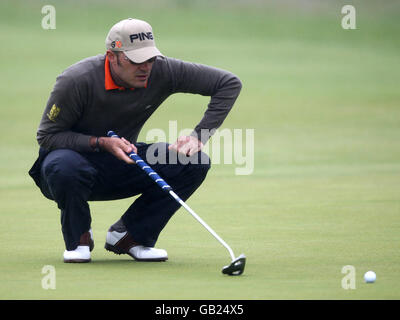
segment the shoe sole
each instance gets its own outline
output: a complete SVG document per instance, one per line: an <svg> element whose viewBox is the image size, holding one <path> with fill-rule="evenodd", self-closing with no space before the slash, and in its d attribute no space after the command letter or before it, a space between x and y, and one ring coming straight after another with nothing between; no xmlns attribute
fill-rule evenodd
<svg viewBox="0 0 400 320"><path fill-rule="evenodd" d="M87 263L91 261L91 259L64 259L64 263Z"/></svg>
<svg viewBox="0 0 400 320"><path fill-rule="evenodd" d="M118 247L105 243L105 248L106 250L114 253L119 255L122 254L127 254L133 258L134 260L142 262L163 262L169 259L167 258L169 257L163 258L145 259L141 259L136 257L132 254L123 250L120 250Z"/></svg>

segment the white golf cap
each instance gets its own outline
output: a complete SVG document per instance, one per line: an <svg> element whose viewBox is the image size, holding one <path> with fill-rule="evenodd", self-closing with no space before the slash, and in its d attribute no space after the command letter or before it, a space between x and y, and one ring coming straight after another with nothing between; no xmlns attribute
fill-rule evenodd
<svg viewBox="0 0 400 320"><path fill-rule="evenodd" d="M110 29L105 42L107 50L118 51L122 51L131 60L136 63L141 63L156 56L163 56L155 45L154 37L152 27L147 22L136 19L128 18L117 23Z"/></svg>

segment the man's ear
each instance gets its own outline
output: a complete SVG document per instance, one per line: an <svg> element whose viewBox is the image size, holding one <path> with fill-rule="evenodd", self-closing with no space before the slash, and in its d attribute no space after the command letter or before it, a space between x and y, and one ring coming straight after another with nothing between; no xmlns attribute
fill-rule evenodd
<svg viewBox="0 0 400 320"><path fill-rule="evenodd" d="M115 54L110 50L107 50L106 53L107 56L109 61L111 62L115 62L114 61L116 58Z"/></svg>

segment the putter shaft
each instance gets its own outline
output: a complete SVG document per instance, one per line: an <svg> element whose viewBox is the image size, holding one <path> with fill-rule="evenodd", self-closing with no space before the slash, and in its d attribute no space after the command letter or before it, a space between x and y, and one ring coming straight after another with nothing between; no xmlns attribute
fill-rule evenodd
<svg viewBox="0 0 400 320"><path fill-rule="evenodd" d="M170 190L169 193L177 202L181 204L181 206L185 208L195 219L199 222L228 250L233 262L235 260L235 256L232 249L230 247L211 227L186 204L174 191Z"/></svg>

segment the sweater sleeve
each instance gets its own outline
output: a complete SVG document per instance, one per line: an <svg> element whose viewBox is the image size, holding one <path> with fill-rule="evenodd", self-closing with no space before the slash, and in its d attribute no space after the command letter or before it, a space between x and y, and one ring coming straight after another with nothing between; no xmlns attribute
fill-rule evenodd
<svg viewBox="0 0 400 320"><path fill-rule="evenodd" d="M211 97L210 101L201 121L196 126L192 134L204 143L208 142L207 141L217 128L221 126L235 102L242 88L242 84L239 78L230 72L220 69L200 64L181 61L176 59L168 58L168 63L171 74L172 84L172 93L180 92L198 94Z"/></svg>
<svg viewBox="0 0 400 320"><path fill-rule="evenodd" d="M80 118L83 110L83 105L78 88L73 78L62 73L57 79L54 87L49 98L37 131L37 140L40 146L48 150L66 148L82 152L91 150L89 143L90 136L71 131Z"/></svg>

